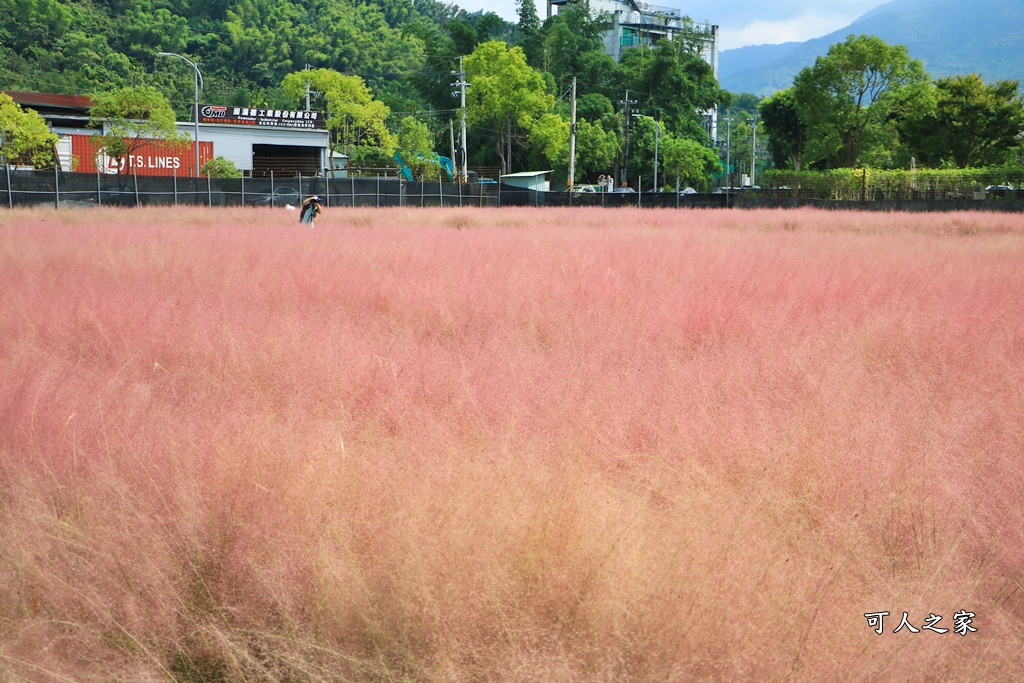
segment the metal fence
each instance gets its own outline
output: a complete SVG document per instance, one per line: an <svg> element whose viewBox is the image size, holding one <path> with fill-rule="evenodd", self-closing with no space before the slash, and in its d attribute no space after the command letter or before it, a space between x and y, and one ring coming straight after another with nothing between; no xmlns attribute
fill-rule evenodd
<svg viewBox="0 0 1024 683"><path fill-rule="evenodd" d="M6 168L0 178L0 201L9 206L51 205L57 207L116 206L296 206L306 197L317 194L325 206L373 207L458 206L495 206L529 203L528 191L492 184L462 184L439 181L413 182L391 178L344 178L292 176L288 177L212 179L208 178L95 174Z"/></svg>
<svg viewBox="0 0 1024 683"><path fill-rule="evenodd" d="M529 198L531 204L537 206L562 206L585 207L590 206L611 208L620 207L663 208L722 208L726 206L727 196L719 194L649 193L621 192L575 192L571 193L561 192L538 192Z"/></svg>
<svg viewBox="0 0 1024 683"><path fill-rule="evenodd" d="M0 200L10 206L48 205L59 207L110 206L298 206L305 197L317 194L325 206L357 207L574 206L626 207L631 206L673 208L726 206L726 196L706 194L688 195L671 193L649 194L613 192L589 193L541 192L492 183L454 183L442 181L409 182L398 177L344 178L291 176L287 177L215 179L208 178L94 174L7 168L0 180Z"/></svg>
<svg viewBox="0 0 1024 683"><path fill-rule="evenodd" d="M806 206L834 209L917 211L979 210L1024 212L1024 190L999 187L960 196L941 195L919 190L907 196L886 197L876 193L862 200L820 196L818 192L785 188L708 193L538 192L502 184L480 183L457 184L443 181L412 182L397 178L344 178L291 176L285 177L219 179L97 174L6 168L0 174L0 205L13 206L48 205L58 207L117 206L298 206L306 196L318 195L326 207L498 207L502 206L688 208L787 208Z"/></svg>

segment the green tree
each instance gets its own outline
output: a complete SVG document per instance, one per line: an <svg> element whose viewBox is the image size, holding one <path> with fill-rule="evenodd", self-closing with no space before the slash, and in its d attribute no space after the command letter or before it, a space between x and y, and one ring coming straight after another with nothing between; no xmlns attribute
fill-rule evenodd
<svg viewBox="0 0 1024 683"><path fill-rule="evenodd" d="M188 47L189 30L186 18L182 16L176 16L168 8L151 9L145 4L139 3L127 9L119 23L121 28L112 36L115 40L114 48L129 57L147 58L155 51L184 52Z"/></svg>
<svg viewBox="0 0 1024 683"><path fill-rule="evenodd" d="M506 27L506 23L500 16L493 12L482 13L476 22L477 44L493 40L500 40L505 32Z"/></svg>
<svg viewBox="0 0 1024 683"><path fill-rule="evenodd" d="M236 167L234 163L222 156L218 156L203 165L201 171L204 176L212 178L239 178L243 175L241 170Z"/></svg>
<svg viewBox="0 0 1024 683"><path fill-rule="evenodd" d="M453 107L452 84L455 80L450 72L458 70L458 56L463 53L446 31L456 23L466 24L457 20L448 22L444 31L434 22L421 19L412 24L407 30L415 32L418 38L424 45L424 67L412 73L403 81L415 88L420 97L420 107L424 109L447 110ZM464 54L470 54L475 39L470 41L470 47ZM402 111L415 111L412 109L398 109Z"/></svg>
<svg viewBox="0 0 1024 683"><path fill-rule="evenodd" d="M530 144L537 154L536 165L545 165L554 171L554 176L560 180L565 180L568 175L568 158L570 131L570 121L557 114L547 112L534 121L530 131Z"/></svg>
<svg viewBox="0 0 1024 683"><path fill-rule="evenodd" d="M602 126L600 122L592 123L585 119L578 119L577 124L576 153L576 173L579 178L589 177L593 179L597 175L610 174L621 152L621 141L617 133Z"/></svg>
<svg viewBox="0 0 1024 683"><path fill-rule="evenodd" d="M602 35L609 26L607 15L601 14L595 16L590 12L589 2L583 0L562 5L557 14L546 21L542 30L542 50L532 65L551 74L559 91L563 91L574 75L590 83L600 83L616 70L614 60L602 52ZM607 75L602 75L595 67L595 60L600 62L599 68L605 69Z"/></svg>
<svg viewBox="0 0 1024 683"><path fill-rule="evenodd" d="M809 127L808 151L820 161L849 167L856 165L873 140L891 140L895 122L922 108L928 97L930 85L928 76L919 60L910 58L905 47L888 45L876 36L850 36L845 42L832 45L825 56L817 58L813 66L805 68L795 77L793 95L801 120Z"/></svg>
<svg viewBox="0 0 1024 683"><path fill-rule="evenodd" d="M411 116L407 116L401 120L397 141L397 151L405 163L415 175L424 180L438 179L440 172L440 167L438 163L438 156L434 150L434 138L426 124Z"/></svg>
<svg viewBox="0 0 1024 683"><path fill-rule="evenodd" d="M641 107L644 113L663 121L670 131L697 140L707 139L707 134L703 127L704 113L714 109L716 105L729 102L729 94L720 88L709 64L697 54L682 51L673 42L663 41L652 51L643 46L626 51L621 66L630 73L631 91L647 94Z"/></svg>
<svg viewBox="0 0 1024 683"><path fill-rule="evenodd" d="M517 44L524 50L529 64L534 65L542 51L542 43L540 33L541 24L537 12L535 0L516 0L518 23L517 27L518 31Z"/></svg>
<svg viewBox="0 0 1024 683"><path fill-rule="evenodd" d="M387 106L374 98L362 77L345 75L330 69L313 69L289 73L282 82L282 89L293 103L305 97L307 85L323 97L330 115L325 122L338 146L351 158L358 158L367 153L390 156L394 150L397 141L384 123L390 112Z"/></svg>
<svg viewBox="0 0 1024 683"><path fill-rule="evenodd" d="M598 93L586 93L579 96L577 100L577 111L578 119L586 119L592 122L601 122L606 120L610 121L614 115L615 111L614 105L609 98L602 94Z"/></svg>
<svg viewBox="0 0 1024 683"><path fill-rule="evenodd" d="M753 119L744 117L741 112L738 114L733 112L734 121L732 130L729 137L730 143L730 160L732 168L730 171L739 174L750 174L752 153L754 141L754 124ZM734 178L734 182L739 182L741 178Z"/></svg>
<svg viewBox="0 0 1024 683"><path fill-rule="evenodd" d="M288 73L306 64L338 71L377 74L407 72L422 66L423 45L414 32L404 31L405 22L414 22L416 9L404 2L369 2L362 0L339 2L310 2L303 0L234 0L225 11L225 20L210 28L212 39L204 43L208 48L207 63L229 65L258 87L271 88Z"/></svg>
<svg viewBox="0 0 1024 683"><path fill-rule="evenodd" d="M93 105L90 109L89 127L103 128L103 133L95 137L108 156L116 160L121 172L126 172L129 166L121 162L143 146L155 140L167 143L184 143L189 137L177 131L174 112L165 96L150 86L125 87L92 95Z"/></svg>
<svg viewBox="0 0 1024 683"><path fill-rule="evenodd" d="M587 92L603 95L610 101L621 99L622 95L621 79L619 66L611 56L598 49L580 53L575 61L571 64L572 73L577 76L580 84L584 84Z"/></svg>
<svg viewBox="0 0 1024 683"><path fill-rule="evenodd" d="M630 179L645 180L649 183L653 181L653 172L656 144L660 146L660 141L656 143L666 131L665 125L645 115L639 117L635 112L632 117L629 141L629 156L626 177ZM638 185L637 189L642 191L643 187Z"/></svg>
<svg viewBox="0 0 1024 683"><path fill-rule="evenodd" d="M959 168L1001 165L1010 160L1024 133L1024 103L1020 91L1020 82L1015 80L1000 80L993 84L986 84L978 73L937 79L935 83L935 106L904 124L903 131L912 152L924 164L938 166L950 161Z"/></svg>
<svg viewBox="0 0 1024 683"><path fill-rule="evenodd" d="M712 175L721 171L721 164L714 150L691 139L666 135L661 138L660 147L660 157L666 178L675 178L677 185L682 184L692 186L700 190L706 190Z"/></svg>
<svg viewBox="0 0 1024 683"><path fill-rule="evenodd" d="M484 125L495 133L496 149L504 173L509 171L511 163L506 150L519 130L530 130L537 119L554 105L554 97L545 92L545 84L543 76L527 64L523 51L517 47L510 47L504 42L491 41L480 44L463 62L470 88L467 97L467 116L470 122Z"/></svg>
<svg viewBox="0 0 1024 683"><path fill-rule="evenodd" d="M54 146L59 138L48 129L44 119L34 111L26 111L6 93L0 93L0 152L7 163L45 167L54 161Z"/></svg>
<svg viewBox="0 0 1024 683"><path fill-rule="evenodd" d="M226 13L226 21L223 26L224 35L214 48L218 61L236 63L247 78L260 85L270 86L289 70L293 68L293 45L300 42L297 26L302 21L302 11L288 0L237 0ZM313 34L309 40L301 42L319 51L322 58L315 61L319 64L335 56L329 48L329 42ZM337 27L337 33L344 33L349 21Z"/></svg>
<svg viewBox="0 0 1024 683"><path fill-rule="evenodd" d="M19 51L35 48L51 49L54 43L70 26L71 14L65 4L56 0L0 0L0 36L3 40L3 44Z"/></svg>
<svg viewBox="0 0 1024 683"><path fill-rule="evenodd" d="M760 121L769 137L768 149L777 168L791 168L798 171L802 169L803 157L807 136L807 125L800 119L792 89L787 89L776 93L762 102L759 107Z"/></svg>
<svg viewBox="0 0 1024 683"><path fill-rule="evenodd" d="M760 96L750 93L732 93L728 107L734 113L741 111L751 115L757 110L762 100Z"/></svg>
<svg viewBox="0 0 1024 683"><path fill-rule="evenodd" d="M458 19L447 23L444 27L456 55L468 55L474 50L479 42L476 31L473 26L464 20Z"/></svg>
<svg viewBox="0 0 1024 683"><path fill-rule="evenodd" d="M540 27L540 21L537 12L535 0L516 0L517 13L518 17L518 28L521 33L526 34L536 33Z"/></svg>

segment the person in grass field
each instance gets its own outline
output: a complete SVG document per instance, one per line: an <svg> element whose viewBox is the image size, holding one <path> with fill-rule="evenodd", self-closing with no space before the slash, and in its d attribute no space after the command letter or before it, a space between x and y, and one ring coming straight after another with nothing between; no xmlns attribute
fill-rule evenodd
<svg viewBox="0 0 1024 683"><path fill-rule="evenodd" d="M319 202L319 197L314 195L303 200L299 216L299 222L314 226L314 220L316 216L323 212Z"/></svg>

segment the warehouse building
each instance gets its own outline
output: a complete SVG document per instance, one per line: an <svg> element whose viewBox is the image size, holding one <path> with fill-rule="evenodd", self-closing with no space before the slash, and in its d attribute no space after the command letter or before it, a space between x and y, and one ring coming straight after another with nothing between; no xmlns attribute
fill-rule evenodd
<svg viewBox="0 0 1024 683"><path fill-rule="evenodd" d="M198 129L200 166L218 155L228 159L248 177L266 177L315 176L330 168L330 137L321 112L201 105ZM5 91L17 103L40 114L53 132L59 136L58 153L61 168L70 171L110 173L129 172L143 175L194 176L196 125L195 121L177 122L177 129L190 141L184 145L171 145L155 142L141 144L119 165L95 145L93 138L101 130L87 127L92 100L87 96Z"/></svg>
<svg viewBox="0 0 1024 683"><path fill-rule="evenodd" d="M212 142L215 156L223 156L250 177L317 175L330 168L330 137L321 111L279 110L211 105L200 105L199 140ZM178 127L181 132L194 137L195 123L179 122Z"/></svg>

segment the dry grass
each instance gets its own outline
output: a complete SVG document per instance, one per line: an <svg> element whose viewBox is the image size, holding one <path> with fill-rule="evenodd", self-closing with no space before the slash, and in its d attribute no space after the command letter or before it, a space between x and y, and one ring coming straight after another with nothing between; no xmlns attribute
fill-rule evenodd
<svg viewBox="0 0 1024 683"><path fill-rule="evenodd" d="M608 210L329 210L311 231L282 210L9 211L0 214L0 680L365 681L1014 680L1024 668L1024 221L1016 215ZM974 634L892 633L905 610L917 628L931 611L949 628L961 608L975 613ZM863 614L889 610L884 635L874 634Z"/></svg>

